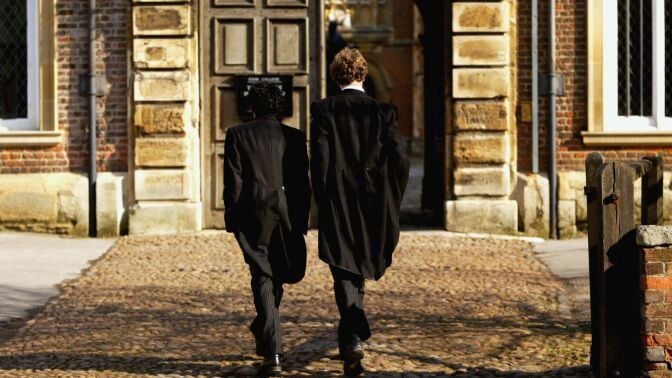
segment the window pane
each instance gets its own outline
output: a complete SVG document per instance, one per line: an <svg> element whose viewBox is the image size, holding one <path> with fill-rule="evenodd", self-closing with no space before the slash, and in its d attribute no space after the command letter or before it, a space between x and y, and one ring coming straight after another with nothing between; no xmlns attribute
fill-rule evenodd
<svg viewBox="0 0 672 378"><path fill-rule="evenodd" d="M672 0L665 0L665 77L665 91L666 95L665 104L665 113L666 117L672 117Z"/></svg>
<svg viewBox="0 0 672 378"><path fill-rule="evenodd" d="M26 0L0 0L0 119L27 118L27 29Z"/></svg>
<svg viewBox="0 0 672 378"><path fill-rule="evenodd" d="M652 116L652 27L651 0L618 0L618 107L619 116Z"/></svg>

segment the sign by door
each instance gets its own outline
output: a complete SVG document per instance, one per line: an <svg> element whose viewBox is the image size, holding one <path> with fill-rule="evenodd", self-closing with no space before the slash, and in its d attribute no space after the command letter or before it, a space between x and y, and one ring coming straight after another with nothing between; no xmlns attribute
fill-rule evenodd
<svg viewBox="0 0 672 378"><path fill-rule="evenodd" d="M284 97L284 101L282 105L280 116L285 117L293 117L293 75L239 75L235 77L235 82L237 105L237 110L238 116L242 119L248 119L253 117L247 98L249 91L254 84L261 83L267 83L275 85L280 89Z"/></svg>

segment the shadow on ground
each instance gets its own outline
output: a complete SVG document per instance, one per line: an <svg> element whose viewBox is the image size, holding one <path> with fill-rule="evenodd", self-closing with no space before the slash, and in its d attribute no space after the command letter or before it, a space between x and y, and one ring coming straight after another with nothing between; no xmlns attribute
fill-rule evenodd
<svg viewBox="0 0 672 378"><path fill-rule="evenodd" d="M260 360L254 353L253 339L247 328L254 314L247 269L229 235L125 239L81 278L64 286L62 294L43 309L18 332L0 344L0 377L15 373L34 376L68 375L76 371L100 377L112 373L238 376ZM530 377L555 376L591 376L587 364L590 329L587 321L559 311L557 296L567 289L532 259L525 243L478 241L420 236L402 240L393 268L384 279L367 286L366 303L374 334L366 346L365 367L371 371L366 376L507 376ZM342 372L337 356L336 333L337 314L327 267L310 256L306 278L300 284L287 286L281 309L285 347L285 375L337 376ZM309 237L309 248L316 248L314 234Z"/></svg>

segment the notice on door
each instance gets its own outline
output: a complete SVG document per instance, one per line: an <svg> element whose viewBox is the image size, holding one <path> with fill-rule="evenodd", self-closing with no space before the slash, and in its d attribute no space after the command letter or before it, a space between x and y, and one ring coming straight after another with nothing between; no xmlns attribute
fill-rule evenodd
<svg viewBox="0 0 672 378"><path fill-rule="evenodd" d="M247 98L250 89L254 84L264 82L274 84L280 88L284 97L284 101L280 115L282 117L291 117L293 114L293 79L292 75L239 75L235 77L235 83L237 103L237 108L238 116L242 119L249 119L253 117Z"/></svg>

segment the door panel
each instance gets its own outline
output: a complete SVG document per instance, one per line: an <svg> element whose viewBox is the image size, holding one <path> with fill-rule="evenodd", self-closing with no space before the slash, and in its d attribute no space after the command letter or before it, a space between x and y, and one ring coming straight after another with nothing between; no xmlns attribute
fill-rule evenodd
<svg viewBox="0 0 672 378"><path fill-rule="evenodd" d="M308 106L311 98L321 95L324 39L322 22L323 12L322 0L201 0L200 9L202 105L201 133L203 145L203 184L204 222L207 228L223 228L223 158L225 133L228 128L243 122L237 115L234 75L293 74L293 116L282 121L308 133Z"/></svg>
<svg viewBox="0 0 672 378"><path fill-rule="evenodd" d="M253 73L255 68L255 54L256 48L255 44L256 38L254 31L254 18L244 19L245 18L233 19L218 18L213 20L214 38L213 42L215 74L220 75Z"/></svg>

